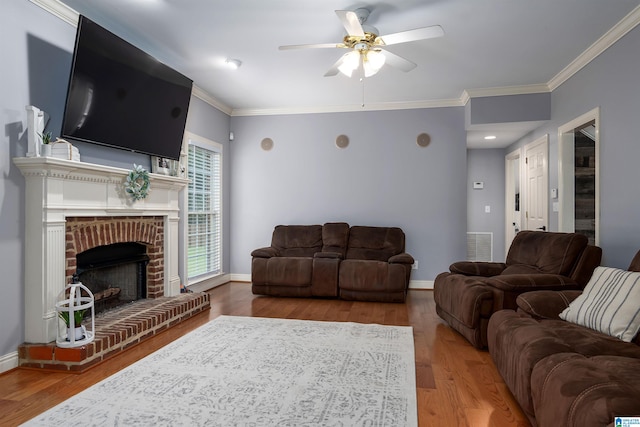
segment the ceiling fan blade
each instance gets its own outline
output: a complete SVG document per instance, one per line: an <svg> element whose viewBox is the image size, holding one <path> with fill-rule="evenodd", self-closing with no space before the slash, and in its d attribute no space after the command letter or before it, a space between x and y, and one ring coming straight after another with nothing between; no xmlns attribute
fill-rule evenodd
<svg viewBox="0 0 640 427"><path fill-rule="evenodd" d="M402 43L433 38L442 37L444 34L442 27L438 25L426 27L380 36L379 38L383 43L385 45L390 45Z"/></svg>
<svg viewBox="0 0 640 427"><path fill-rule="evenodd" d="M410 71L417 67L418 65L400 56L386 50L381 50L381 52L385 57L385 64L387 64L406 72Z"/></svg>
<svg viewBox="0 0 640 427"><path fill-rule="evenodd" d="M310 48L312 49L319 48L342 48L347 47L342 43L326 43L324 44L307 44L293 45L289 45L279 46L279 50L307 49Z"/></svg>
<svg viewBox="0 0 640 427"><path fill-rule="evenodd" d="M344 62L347 55L348 54L343 54L333 65L324 75L324 77L329 77L337 75L339 72L339 68L343 63Z"/></svg>
<svg viewBox="0 0 640 427"><path fill-rule="evenodd" d="M336 10L335 12L342 24L346 30L348 35L362 37L364 37L364 31L356 13L352 11L342 10Z"/></svg>

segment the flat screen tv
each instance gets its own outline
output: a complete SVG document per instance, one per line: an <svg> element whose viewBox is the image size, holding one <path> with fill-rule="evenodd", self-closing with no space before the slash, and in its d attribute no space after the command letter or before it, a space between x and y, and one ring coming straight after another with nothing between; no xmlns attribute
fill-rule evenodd
<svg viewBox="0 0 640 427"><path fill-rule="evenodd" d="M179 159L192 88L192 80L160 62L153 57L93 22L84 16L80 16L76 38L62 128L62 138L93 143L171 159Z"/></svg>

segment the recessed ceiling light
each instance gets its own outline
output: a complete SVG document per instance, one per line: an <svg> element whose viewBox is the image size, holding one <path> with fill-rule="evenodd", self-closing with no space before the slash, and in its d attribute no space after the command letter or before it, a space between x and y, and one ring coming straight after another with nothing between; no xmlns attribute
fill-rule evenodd
<svg viewBox="0 0 640 427"><path fill-rule="evenodd" d="M226 59L225 64L226 64L228 68L235 70L239 68L240 67L242 63L241 61L237 59L233 59L229 58L230 59Z"/></svg>
<svg viewBox="0 0 640 427"><path fill-rule="evenodd" d="M494 135L487 135L489 136L485 136L484 139L487 140L492 140L496 139L496 136Z"/></svg>

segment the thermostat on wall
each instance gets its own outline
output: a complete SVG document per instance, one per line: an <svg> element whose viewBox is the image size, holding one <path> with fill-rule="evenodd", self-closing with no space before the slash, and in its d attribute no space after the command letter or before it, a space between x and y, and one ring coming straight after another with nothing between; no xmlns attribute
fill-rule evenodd
<svg viewBox="0 0 640 427"><path fill-rule="evenodd" d="M480 181L478 182L473 182L473 189L483 189L484 187L484 182L480 182Z"/></svg>

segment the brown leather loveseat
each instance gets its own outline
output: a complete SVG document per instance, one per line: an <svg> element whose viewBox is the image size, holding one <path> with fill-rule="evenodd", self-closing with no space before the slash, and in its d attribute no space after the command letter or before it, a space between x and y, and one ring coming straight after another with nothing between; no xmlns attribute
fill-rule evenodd
<svg viewBox="0 0 640 427"><path fill-rule="evenodd" d="M534 426L542 427L553 426L579 427L616 426L615 417L640 417L640 337L637 332L640 318L640 275L623 271L599 266L584 291L536 291L520 295L517 300L517 310L500 310L491 317L488 327L488 348L498 370L517 401ZM640 252L637 252L629 267L630 272L640 272ZM568 318L565 309L577 303L573 310L577 318Z"/></svg>
<svg viewBox="0 0 640 427"><path fill-rule="evenodd" d="M252 293L262 295L297 297L337 297L350 300L394 302L405 302L414 257L405 252L405 235L401 228L353 226L340 222L321 225L278 225L274 229L270 246L257 249L252 252Z"/></svg>
<svg viewBox="0 0 640 427"><path fill-rule="evenodd" d="M537 290L553 290L582 289L588 281L593 271L600 263L602 250L598 247L588 245L588 238L580 234L534 231L521 231L515 237L508 252L505 263L495 262L456 262L450 266L450 271L437 275L434 284L434 298L438 315L476 347L484 349L487 345L487 326L492 313L502 309L516 309L516 297L522 293Z"/></svg>

